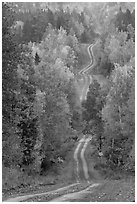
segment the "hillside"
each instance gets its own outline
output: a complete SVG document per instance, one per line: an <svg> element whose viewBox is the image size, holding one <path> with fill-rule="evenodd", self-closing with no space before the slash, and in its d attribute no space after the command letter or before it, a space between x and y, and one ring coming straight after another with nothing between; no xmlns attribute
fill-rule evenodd
<svg viewBox="0 0 137 204"><path fill-rule="evenodd" d="M73 198L86 200L86 194L88 201L92 198L89 194L93 192L93 199L120 201L130 200L134 200L135 154L135 2L25 2L2 2L2 9L2 183L3 199L11 201L21 201L29 199L36 200L69 199L73 200Z"/></svg>

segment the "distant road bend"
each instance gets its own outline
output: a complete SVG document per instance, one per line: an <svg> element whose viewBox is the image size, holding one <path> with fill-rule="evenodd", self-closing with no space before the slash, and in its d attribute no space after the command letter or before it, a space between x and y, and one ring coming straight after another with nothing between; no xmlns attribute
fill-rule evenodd
<svg viewBox="0 0 137 204"><path fill-rule="evenodd" d="M80 71L79 70L79 74L82 78L84 82L83 86L80 92L80 101L83 102L81 101L86 100L87 94L89 87L90 83L91 85L92 80L92 76L88 74L87 73L88 70L92 69L95 64L95 59L93 51L93 47L95 46L97 42L97 40L95 44L93 44L89 45L87 49L89 57L90 57L90 61L91 60L89 65L85 67Z"/></svg>

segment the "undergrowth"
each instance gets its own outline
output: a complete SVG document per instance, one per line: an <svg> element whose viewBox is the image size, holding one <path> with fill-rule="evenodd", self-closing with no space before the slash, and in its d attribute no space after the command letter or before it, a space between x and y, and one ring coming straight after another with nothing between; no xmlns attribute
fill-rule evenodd
<svg viewBox="0 0 137 204"><path fill-rule="evenodd" d="M41 175L37 174L33 175L29 175L25 172L21 172L20 170L13 168L6 168L6 166L3 170L3 176L2 174L3 180L2 185L3 191L10 190L11 188L11 190L15 189L19 187L24 187L24 188L29 186L33 186L53 184L56 183L56 177L54 173L52 173L46 176Z"/></svg>
<svg viewBox="0 0 137 204"><path fill-rule="evenodd" d="M96 161L95 164L94 169L98 171L104 179L110 179L114 180L127 179L131 178L135 176L135 171L133 169L125 168L126 166L124 165L120 167L117 167L113 165L108 164L106 159L104 157L100 158L98 157L100 156L94 155L94 160Z"/></svg>
<svg viewBox="0 0 137 204"><path fill-rule="evenodd" d="M23 171L19 168L11 167L13 168L4 167L3 165L2 170L2 186L3 192L6 192L10 190L15 190L19 188L33 187L43 185L54 185L62 183L63 184L72 183L74 182L73 169L73 152L72 150L74 145L70 145L66 150L67 151L63 153L60 155L64 158L63 163L57 163L52 166L48 171L42 172L42 174L36 173L32 171L32 167L31 165L26 167L26 170L24 167Z"/></svg>

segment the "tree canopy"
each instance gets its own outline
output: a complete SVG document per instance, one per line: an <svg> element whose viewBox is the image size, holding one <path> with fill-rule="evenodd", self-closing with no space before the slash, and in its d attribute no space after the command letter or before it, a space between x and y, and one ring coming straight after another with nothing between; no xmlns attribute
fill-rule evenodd
<svg viewBox="0 0 137 204"><path fill-rule="evenodd" d="M134 167L135 133L135 3L131 2L96 2L72 3L64 2L11 2L6 3L2 3L2 92L3 108L2 112L3 122L3 165L7 168L11 168L30 169L36 172L40 173L43 167L46 171L53 163L57 163L57 159L60 155L65 159L68 150L71 149L76 139L79 134L95 134L97 141L97 145L104 154L110 167L125 168ZM93 79L88 91L86 100L81 103L79 99L78 88L78 74L80 70L90 64L90 57L88 56L87 47L91 44L95 44L92 50L94 55L95 65L89 73ZM105 82L101 82L100 76L102 76Z"/></svg>

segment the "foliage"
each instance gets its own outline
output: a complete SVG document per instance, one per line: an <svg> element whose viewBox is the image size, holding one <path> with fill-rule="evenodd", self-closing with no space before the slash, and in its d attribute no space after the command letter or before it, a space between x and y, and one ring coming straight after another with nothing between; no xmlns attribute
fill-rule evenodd
<svg viewBox="0 0 137 204"><path fill-rule="evenodd" d="M54 29L49 25L43 37L43 41L38 44L29 43L29 45L19 45L18 49L20 50L20 58L16 58L15 70L16 82L17 85L15 94L14 117L13 119L16 131L16 134L12 135L12 136L8 133L4 132L3 143L3 155L4 165L10 166L13 165L20 165L23 169L26 166L32 165L32 169L36 171L40 171L40 166L43 159L46 159L47 162L56 159L60 153L59 151L67 137L74 134L69 125L71 116L69 105L67 101L68 88L67 87L71 78L73 78L73 74L71 71L77 62L75 54L76 50L78 50L78 43L75 36L67 35L66 31L61 28L58 30ZM15 143L15 140L17 144L17 148L6 150L8 144L12 147ZM16 158L16 154L17 150L21 150L20 157ZM3 129L7 127L5 119ZM6 55L2 56L7 63ZM7 88L4 87L7 95ZM14 141L13 145L10 141ZM3 78L4 82L5 84L5 78ZM10 157L7 155L10 154Z"/></svg>
<svg viewBox="0 0 137 204"><path fill-rule="evenodd" d="M95 79L92 84L91 84L89 88L89 92L87 94L87 100L84 102L83 103L84 110L83 113L83 121L84 119L87 123L85 128L83 132L85 133L89 133L97 135L96 136L97 142L98 140L98 146L100 150L102 142L101 135L102 130L103 132L103 126L100 112L102 108L103 104L103 99L101 95L100 96L101 89L100 85Z"/></svg>
<svg viewBox="0 0 137 204"><path fill-rule="evenodd" d="M18 75L18 90L17 94L16 113L16 122L17 126L20 130L21 138L21 144L23 152L23 160L22 164L27 165L33 161L32 155L31 155L36 141L37 135L37 116L35 115L34 108L34 104L36 92L36 88L34 78L34 71L32 65L33 65L33 61L31 59L31 53L27 46L23 46L22 48L21 59L19 62L17 71Z"/></svg>
<svg viewBox="0 0 137 204"><path fill-rule="evenodd" d="M106 40L105 48L105 52L106 52L111 63L118 63L122 66L128 62L129 62L132 57L134 57L134 53L135 45L133 41L133 38L131 38L128 40L127 41L128 33L122 31L120 32L116 31L116 33L115 34L111 36L111 38Z"/></svg>
<svg viewBox="0 0 137 204"><path fill-rule="evenodd" d="M20 50L16 44L13 39L13 36L10 30L10 26L11 27L14 20L14 16L7 4L3 3L2 6L3 11L2 16L2 38L3 42L2 51L2 59L3 57L2 64L2 97L3 107L2 112L3 130L3 134L2 138L3 142L3 163L6 167L11 165L15 166L22 161L22 152L20 148L20 139L18 134L19 130L16 126L15 117L15 106L17 101L16 97L17 87L17 65L20 55Z"/></svg>
<svg viewBox="0 0 137 204"><path fill-rule="evenodd" d="M2 4L2 40L3 44L2 51L2 96L3 108L2 112L3 120L3 164L9 180L16 175L20 179L24 173L19 171L24 169L25 173L31 175L35 172L45 171L57 163L58 157L62 156L64 160L68 154L68 150L72 148L72 141L77 139L79 132L96 134L97 141L97 145L104 153L108 165L119 168L123 166L128 169L130 165L134 171L135 117L135 67L134 63L135 59L135 3L125 2L79 3L75 2L71 3L67 2L10 2ZM90 75L103 75L107 82L103 85L94 80L90 86L86 101L81 104L78 96L79 84L77 75L80 69L88 64L87 46L95 42L93 52L95 63Z"/></svg>
<svg viewBox="0 0 137 204"><path fill-rule="evenodd" d="M69 105L67 99L67 87L71 78L73 78L73 73L69 70L73 67L70 64L75 63L75 59L74 52L68 44L69 43L68 38L65 31L61 29L57 31L49 27L44 36L42 41L33 48L33 53L37 50L40 57L40 61L38 65L34 66L35 73L36 91L35 110L35 114L37 115L39 126L41 132L37 139L40 145L39 147L40 157L43 161L44 158L45 166L51 160L55 159L59 156L59 152L62 146L66 139L72 132L69 124L71 116Z"/></svg>
<svg viewBox="0 0 137 204"><path fill-rule="evenodd" d="M16 82L16 71L17 61L19 58L18 51L15 43L12 38L12 34L10 31L10 27L12 24L14 20L13 17L14 17L12 12L10 10L7 5L3 3L2 5L3 7L2 32L3 41L3 45L2 49L3 59L2 63L3 69L2 75L3 81L2 85L3 97L3 105L4 103L3 110L3 114L6 119L10 120L13 106L14 106L15 100L15 92L17 83Z"/></svg>
<svg viewBox="0 0 137 204"><path fill-rule="evenodd" d="M62 27L66 30L67 34L75 34L78 39L83 42L87 42L91 40L92 40L92 35L94 38L96 34L95 34L93 29L90 25L91 21L91 16L88 15L88 13L85 13L86 9L89 5L87 4L80 6L79 4L75 3L64 3L58 2L48 3L44 2L40 3L31 3L33 2L27 3L21 3L15 2L17 3L8 3L12 9L16 14L17 20L24 22L23 33L22 38L21 36L20 40L25 43L30 41L35 42L40 42L45 31L48 25L49 22L54 28L59 29Z"/></svg>
<svg viewBox="0 0 137 204"><path fill-rule="evenodd" d="M125 65L124 67L120 67L120 65L117 65L112 73L111 77L112 83L111 87L107 95L106 100L106 104L102 111L102 117L105 123L104 126L106 138L105 142L106 142L105 146L109 146L113 149L116 150L118 147L119 162L126 162L126 160L134 142L134 115L132 111L132 114L130 113L131 109L129 109L129 103L132 99L132 106L134 104L134 100L133 85L134 87L132 80L134 81L134 70L132 66L129 66ZM111 153L109 152L110 155L116 153ZM132 98L130 96L132 92ZM129 112L125 111L129 110Z"/></svg>

